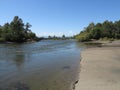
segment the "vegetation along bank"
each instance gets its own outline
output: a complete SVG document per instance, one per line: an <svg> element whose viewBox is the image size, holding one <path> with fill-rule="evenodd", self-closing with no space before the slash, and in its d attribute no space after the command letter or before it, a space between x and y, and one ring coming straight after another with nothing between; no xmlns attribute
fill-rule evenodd
<svg viewBox="0 0 120 90"><path fill-rule="evenodd" d="M8 22L6 23L2 26L0 24L0 42L15 42L20 43L30 41L38 41L42 39L40 38L38 38L35 33L32 32L30 28L31 26L27 21L26 25L24 22L23 24L23 20L17 16L15 16L13 20L9 23Z"/></svg>
<svg viewBox="0 0 120 90"><path fill-rule="evenodd" d="M79 42L94 40L94 39L97 40L109 40L120 39L120 20L118 21L113 22L111 21L104 21L103 23L99 23L95 24L94 23L90 23L85 29L75 36L75 39L76 37L77 41L81 41Z"/></svg>

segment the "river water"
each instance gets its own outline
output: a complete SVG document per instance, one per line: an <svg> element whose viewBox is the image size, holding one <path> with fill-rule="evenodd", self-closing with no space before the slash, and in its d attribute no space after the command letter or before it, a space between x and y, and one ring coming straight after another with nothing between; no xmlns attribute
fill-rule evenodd
<svg viewBox="0 0 120 90"><path fill-rule="evenodd" d="M73 84L78 78L80 63L80 53L83 48L81 45L73 40L58 40L60 41L54 40L43 40L43 41L31 43L17 44L0 44L0 90L71 90L73 86Z"/></svg>

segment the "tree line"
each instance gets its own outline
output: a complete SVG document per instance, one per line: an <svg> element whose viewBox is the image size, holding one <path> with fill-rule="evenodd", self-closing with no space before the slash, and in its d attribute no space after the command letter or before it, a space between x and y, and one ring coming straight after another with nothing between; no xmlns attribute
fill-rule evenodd
<svg viewBox="0 0 120 90"><path fill-rule="evenodd" d="M93 40L93 39L97 40L102 39L110 39L108 40L120 39L120 20L118 21L113 22L111 21L105 21L102 23L96 23L98 24L91 23L82 31L78 34L76 35L75 36L76 39L81 42L86 41Z"/></svg>
<svg viewBox="0 0 120 90"><path fill-rule="evenodd" d="M8 23L5 23L2 27L0 24L0 42L24 42L36 40L34 41L37 41L41 39L37 37L35 33L34 33L30 30L31 26L28 22L25 24L24 24L22 19L17 16L16 15L10 23L6 22Z"/></svg>
<svg viewBox="0 0 120 90"><path fill-rule="evenodd" d="M60 37L53 35L55 36L51 36L49 35L47 39L50 40L62 40L73 39L73 37L68 36L70 37L64 35L64 33L61 37L59 36Z"/></svg>

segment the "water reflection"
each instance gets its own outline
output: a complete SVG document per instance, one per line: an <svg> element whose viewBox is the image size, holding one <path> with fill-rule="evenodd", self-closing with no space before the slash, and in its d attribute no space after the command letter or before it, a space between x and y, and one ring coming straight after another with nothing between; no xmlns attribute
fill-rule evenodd
<svg viewBox="0 0 120 90"><path fill-rule="evenodd" d="M20 54L16 53L13 59L14 63L15 61L16 66L20 68L21 67L22 67L25 61L25 54L23 53Z"/></svg>
<svg viewBox="0 0 120 90"><path fill-rule="evenodd" d="M70 90L71 83L72 85L74 81L77 76L79 70L80 54L81 47L74 41L68 40L62 40L60 41L43 41L35 43L25 43L20 45L18 44L14 44L0 45L0 88L4 88L1 90L4 90L5 87L9 86L14 88L16 86L17 89L14 90L26 90L24 89L19 89L25 87L26 89L35 90ZM13 90L15 89L10 89Z"/></svg>

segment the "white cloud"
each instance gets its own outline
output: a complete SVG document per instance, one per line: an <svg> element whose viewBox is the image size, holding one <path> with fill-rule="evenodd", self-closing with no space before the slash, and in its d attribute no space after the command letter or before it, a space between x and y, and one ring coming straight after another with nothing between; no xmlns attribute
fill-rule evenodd
<svg viewBox="0 0 120 90"><path fill-rule="evenodd" d="M46 36L45 37L50 35L51 36L55 36L53 35L58 36L62 36L63 35L68 36L72 36L76 34L71 30L70 31L64 32L41 32L37 33L37 36L42 36L40 37L44 36L42 37Z"/></svg>
<svg viewBox="0 0 120 90"><path fill-rule="evenodd" d="M42 32L36 35L39 36L50 36L48 35L53 36L55 35L56 36L61 36L65 33L61 32Z"/></svg>
<svg viewBox="0 0 120 90"><path fill-rule="evenodd" d="M69 31L68 31L66 35L68 36L72 36L78 34L71 30Z"/></svg>

